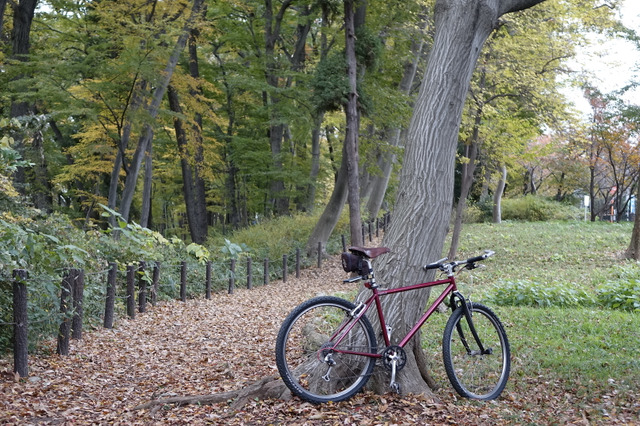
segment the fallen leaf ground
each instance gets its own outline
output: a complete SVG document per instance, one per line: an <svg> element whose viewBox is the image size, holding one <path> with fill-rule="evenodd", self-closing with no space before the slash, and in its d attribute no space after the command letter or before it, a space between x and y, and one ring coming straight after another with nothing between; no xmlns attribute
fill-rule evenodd
<svg viewBox="0 0 640 426"><path fill-rule="evenodd" d="M566 391L566 387L556 381L522 377L515 373L499 401L479 403L456 398L444 377L442 389L436 392L436 397L360 394L348 402L315 406L297 399L252 401L236 412L228 404L169 406L154 412L132 409L152 399L216 393L240 388L264 377L277 374L273 352L275 337L283 319L296 305L313 296L351 290L358 284L345 285L340 282L344 276L335 257L319 269L314 268L303 271L300 279L291 279L248 290L236 290L234 295L217 294L210 300L168 301L159 304L133 320L121 319L112 330L96 330L73 342L70 356L42 355L30 357L30 378L17 380L12 372L12 359L0 359L0 424L206 424L257 425L281 424L294 425L404 425L427 424L489 425L504 424L640 424L636 397L620 395L606 401L583 399ZM54 341L49 348L55 352Z"/></svg>

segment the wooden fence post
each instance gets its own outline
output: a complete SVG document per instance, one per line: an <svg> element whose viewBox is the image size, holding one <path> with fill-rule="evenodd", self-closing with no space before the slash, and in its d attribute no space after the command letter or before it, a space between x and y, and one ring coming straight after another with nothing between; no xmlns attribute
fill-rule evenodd
<svg viewBox="0 0 640 426"><path fill-rule="evenodd" d="M232 294L234 293L235 281L235 273L236 259L231 259L230 270L229 285L228 290L228 294Z"/></svg>
<svg viewBox="0 0 640 426"><path fill-rule="evenodd" d="M317 259L317 267L320 268L321 268L322 262L322 242L318 242Z"/></svg>
<svg viewBox="0 0 640 426"><path fill-rule="evenodd" d="M139 275L138 284L139 288L138 303L139 307L138 308L138 312L142 313L146 312L147 294L147 283L145 275L146 263L145 261L141 261L139 265Z"/></svg>
<svg viewBox="0 0 640 426"><path fill-rule="evenodd" d="M155 308L157 301L157 297L159 281L160 266L160 262L156 261L154 267L153 271L152 286L151 303Z"/></svg>
<svg viewBox="0 0 640 426"><path fill-rule="evenodd" d="M368 223L368 230L369 242L372 242L372 223L370 220Z"/></svg>
<svg viewBox="0 0 640 426"><path fill-rule="evenodd" d="M252 288L252 261L251 257L248 257L247 260L247 289L251 290Z"/></svg>
<svg viewBox="0 0 640 426"><path fill-rule="evenodd" d="M131 265L127 265L127 291L126 298L127 314L130 319L135 319L135 266Z"/></svg>
<svg viewBox="0 0 640 426"><path fill-rule="evenodd" d="M209 261L206 263L205 280L205 298L208 300L212 299L211 298L211 282L212 276L211 278L212 270L212 263L213 262Z"/></svg>
<svg viewBox="0 0 640 426"><path fill-rule="evenodd" d="M287 254L284 254L283 257L283 282L285 282L287 281L288 269L288 258Z"/></svg>
<svg viewBox="0 0 640 426"><path fill-rule="evenodd" d="M180 290L180 297L181 301L186 302L186 278L187 274L186 261L182 261L181 264L181 269Z"/></svg>
<svg viewBox="0 0 640 426"><path fill-rule="evenodd" d="M300 276L300 270L301 266L300 263L301 253L300 248L296 248L296 278L299 278Z"/></svg>
<svg viewBox="0 0 640 426"><path fill-rule="evenodd" d="M264 285L268 285L269 283L269 262L268 258L265 258L264 261L264 270L263 283Z"/></svg>
<svg viewBox="0 0 640 426"><path fill-rule="evenodd" d="M116 288L117 266L116 262L111 262L109 271L108 275L106 297L105 307L104 324L104 328L113 328L114 312L115 300Z"/></svg>
<svg viewBox="0 0 640 426"><path fill-rule="evenodd" d="M84 269L71 269L72 278L71 279L73 291L73 309L74 311L72 321L72 339L82 339L83 315L84 282Z"/></svg>
<svg viewBox="0 0 640 426"><path fill-rule="evenodd" d="M27 304L27 292L26 281L28 277L27 271L22 269L12 271L13 279L13 328L14 346L13 350L14 356L14 371L21 377L28 377L28 327Z"/></svg>
<svg viewBox="0 0 640 426"><path fill-rule="evenodd" d="M346 239L344 234L341 234L341 240L342 244L343 252L346 252L347 250L346 243Z"/></svg>
<svg viewBox="0 0 640 426"><path fill-rule="evenodd" d="M69 355L70 337L70 332L71 322L67 315L72 295L72 281L73 279L71 270L67 269L63 277L61 285L60 307L60 311L62 315L62 321L60 325L57 343L57 354L62 355Z"/></svg>

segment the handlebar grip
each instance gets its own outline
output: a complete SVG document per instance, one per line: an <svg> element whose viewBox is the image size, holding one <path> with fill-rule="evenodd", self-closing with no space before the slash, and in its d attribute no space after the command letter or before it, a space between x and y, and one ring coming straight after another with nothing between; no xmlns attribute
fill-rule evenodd
<svg viewBox="0 0 640 426"><path fill-rule="evenodd" d="M438 263L434 263L430 264L424 265L423 269L425 270L436 269L437 269L442 265Z"/></svg>
<svg viewBox="0 0 640 426"><path fill-rule="evenodd" d="M494 252L490 250L486 250L484 254L482 255L470 258L469 258L464 262L469 263L474 263L485 259L493 255L495 253Z"/></svg>
<svg viewBox="0 0 640 426"><path fill-rule="evenodd" d="M443 263L444 262L448 259L446 257L437 261L423 266L423 270L437 269L441 268Z"/></svg>

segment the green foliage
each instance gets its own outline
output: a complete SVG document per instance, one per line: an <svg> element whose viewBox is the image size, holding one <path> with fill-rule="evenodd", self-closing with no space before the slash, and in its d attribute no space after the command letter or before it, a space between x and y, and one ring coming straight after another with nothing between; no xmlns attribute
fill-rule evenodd
<svg viewBox="0 0 640 426"><path fill-rule="evenodd" d="M611 309L618 309L632 311L640 311L640 270L636 264L631 266L618 268L610 278L596 288L596 296L599 305Z"/></svg>
<svg viewBox="0 0 640 426"><path fill-rule="evenodd" d="M299 214L291 217L281 217L259 223L249 228L240 230L234 233L231 239L237 245L245 252L250 251L253 257L260 259L280 259L285 254L290 255L298 248L303 250L308 238L317 222L320 212L314 215ZM348 233L348 217L345 212L341 217L327 245L327 252L334 253L341 251L341 234ZM213 242L226 248L226 238L223 242Z"/></svg>
<svg viewBox="0 0 640 426"><path fill-rule="evenodd" d="M362 26L357 29L356 35L355 50L358 66L365 66L369 72L375 71L383 51L383 45L379 36L366 26Z"/></svg>
<svg viewBox="0 0 640 426"><path fill-rule="evenodd" d="M245 243L240 245L233 243L226 238L223 245L220 250L226 258L237 259L243 252L247 252L248 248Z"/></svg>
<svg viewBox="0 0 640 426"><path fill-rule="evenodd" d="M15 142L11 134L21 129L21 125L20 121L14 118L12 119L0 118L0 199L17 197L18 193L13 186L10 177L16 171L18 167L27 167L32 164L23 159L19 152L15 150L14 146Z"/></svg>
<svg viewBox="0 0 640 426"><path fill-rule="evenodd" d="M60 285L65 268L81 268L85 270L84 312L87 324L98 323L104 311L104 299L107 267L110 262L115 262L120 272L118 280L122 282L126 266L144 261L151 266L155 261L164 262L159 298L176 297L179 280L179 269L170 265L185 257L188 262L188 280L196 285L192 285L189 292L202 294L203 270L201 263L208 254L205 248L192 245L188 250L180 239L167 240L158 233L139 226L118 220L117 228L104 231L92 229L85 232L77 228L65 215L53 214L42 218L33 210L32 215L16 217L8 213L0 214L0 323L10 324L12 320L12 270L25 269L28 273L27 288L28 292L29 342L34 350L40 341L49 338L56 333L59 322ZM0 330L0 353L11 347L11 327L2 326ZM147 281L151 280L151 268L147 268L139 277ZM115 215L119 220L119 215L105 207L105 215Z"/></svg>
<svg viewBox="0 0 640 426"><path fill-rule="evenodd" d="M497 283L489 293L487 297L490 302L502 306L562 307L591 306L594 304L594 297L582 288L577 288L571 284L561 283L544 284L525 280L518 280L516 281L506 281Z"/></svg>
<svg viewBox="0 0 640 426"><path fill-rule="evenodd" d="M556 201L545 197L534 195L528 195L523 197L507 198L502 198L502 221L544 222L551 221L576 220L582 218L584 213L581 209L568 203ZM486 197L474 204L469 205L464 212L463 223L476 223L489 222L492 220L493 208L493 201L491 197Z"/></svg>
<svg viewBox="0 0 640 426"><path fill-rule="evenodd" d="M311 83L313 90L312 101L316 110L321 111L333 111L341 109L346 104L348 100L347 96L349 92L349 84L346 72L346 61L343 53L332 53L324 60L319 63L317 67Z"/></svg>
<svg viewBox="0 0 640 426"><path fill-rule="evenodd" d="M640 279L613 282L609 282L597 289L597 297L598 303L604 307L611 309L620 309L634 311L640 311Z"/></svg>
<svg viewBox="0 0 640 426"><path fill-rule="evenodd" d="M526 197L502 199L502 220L533 221L543 221L572 220L579 219L583 213L578 208L565 204L549 200L545 198L531 195L524 196Z"/></svg>

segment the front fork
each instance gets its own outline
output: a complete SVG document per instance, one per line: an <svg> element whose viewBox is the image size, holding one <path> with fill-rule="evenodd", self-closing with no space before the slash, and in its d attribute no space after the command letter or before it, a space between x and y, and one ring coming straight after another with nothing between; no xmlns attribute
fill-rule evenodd
<svg viewBox="0 0 640 426"><path fill-rule="evenodd" d="M451 295L451 301L450 305L453 312L458 307L463 308L463 313L469 325L469 328L476 343L478 345L479 351L473 351L469 346L460 324L459 322L456 327L461 340L466 350L469 355L487 354L491 354L491 349L485 349L481 340L477 333L477 331L473 322L472 313L470 308L471 302L466 300L458 291L454 291Z"/></svg>

